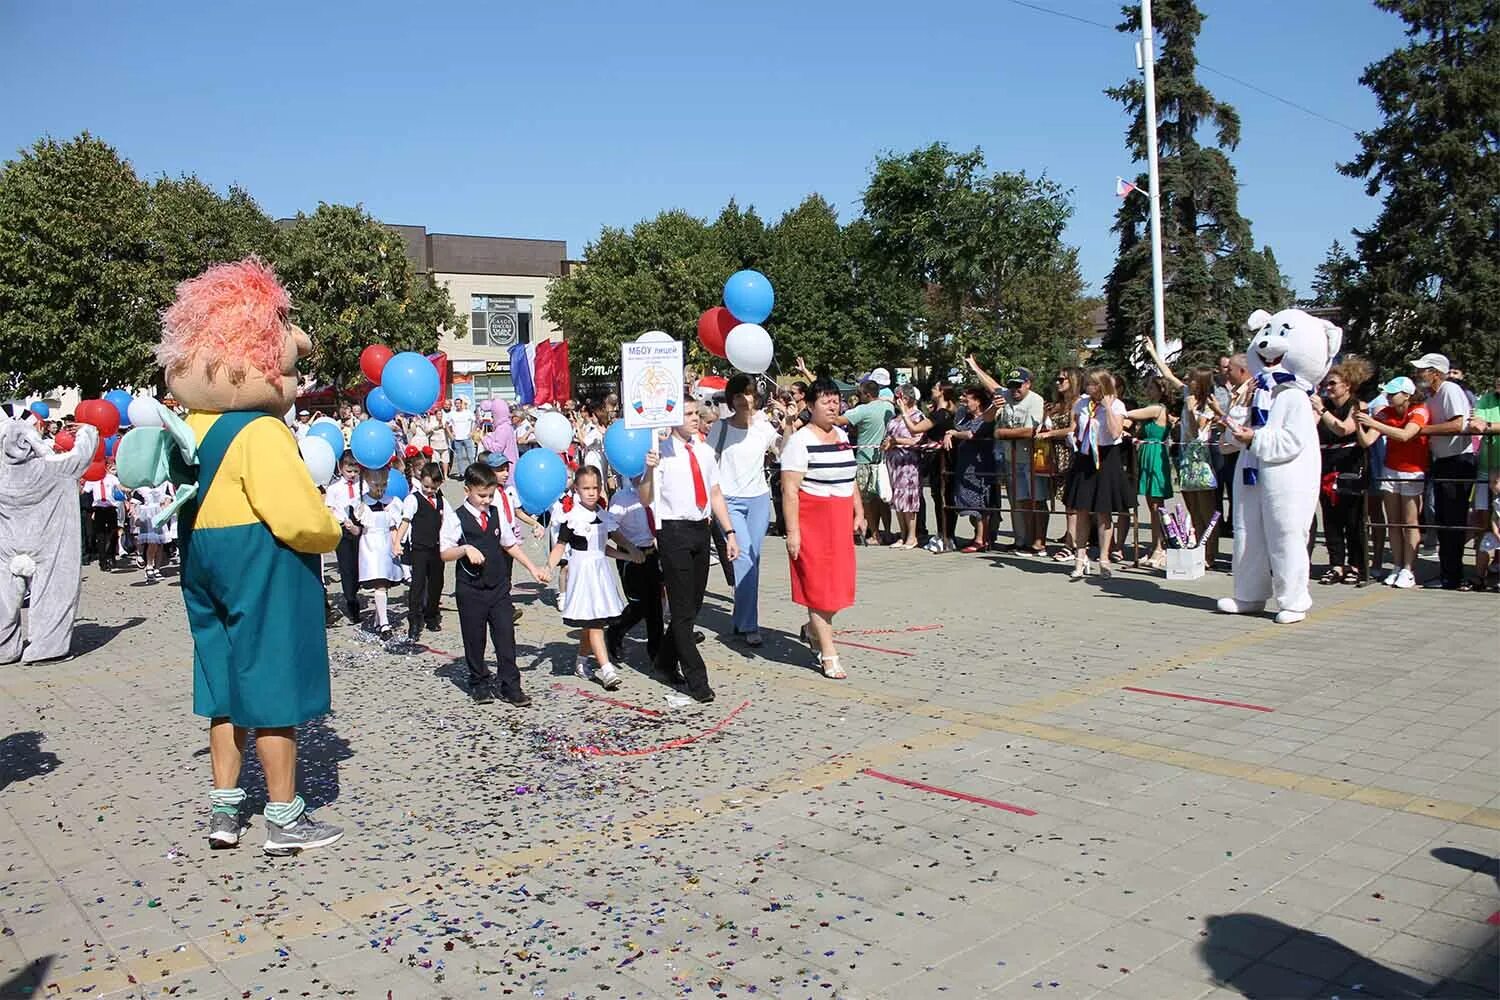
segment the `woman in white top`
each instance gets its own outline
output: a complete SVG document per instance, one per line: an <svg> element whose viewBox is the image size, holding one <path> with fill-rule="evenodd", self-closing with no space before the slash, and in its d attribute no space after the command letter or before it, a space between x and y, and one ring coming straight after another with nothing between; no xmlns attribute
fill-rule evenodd
<svg viewBox="0 0 1500 1000"><path fill-rule="evenodd" d="M826 678L845 678L833 641L833 619L836 612L852 605L855 597L855 558L853 538L865 530L865 517L855 485L855 454L844 431L832 423L839 412L840 394L837 385L828 379L818 379L807 389L811 421L786 439L781 456L783 506L786 522L786 544L790 561L793 601L807 608L810 619L802 634L816 645L818 664Z"/></svg>
<svg viewBox="0 0 1500 1000"><path fill-rule="evenodd" d="M1077 457L1064 494L1072 535L1076 543L1074 569L1068 579L1080 580L1089 572L1087 548L1087 518L1094 517L1099 538L1099 575L1107 579L1113 575L1110 557L1114 514L1132 509L1135 500L1128 489L1122 465L1121 439L1123 435L1126 406L1117 396L1116 382L1108 371L1096 369L1086 375L1085 392L1074 405L1070 439Z"/></svg>
<svg viewBox="0 0 1500 1000"><path fill-rule="evenodd" d="M762 544L771 520L771 491L764 472L767 453L778 453L789 426L778 427L759 410L756 386L749 376L741 373L731 377L726 384L726 399L732 415L716 421L708 434L708 443L713 447L720 472L720 484L739 546L739 556L733 561L734 591L733 630L754 648L763 644L758 625L758 587Z"/></svg>

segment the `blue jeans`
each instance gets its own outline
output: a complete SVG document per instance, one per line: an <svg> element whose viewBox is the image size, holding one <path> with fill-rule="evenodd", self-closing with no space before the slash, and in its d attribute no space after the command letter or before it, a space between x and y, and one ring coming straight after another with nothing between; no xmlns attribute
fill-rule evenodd
<svg viewBox="0 0 1500 1000"><path fill-rule="evenodd" d="M755 497L724 497L740 554L732 566L736 582L733 614L733 626L736 633L758 632L758 591L761 549L770 522L771 496L769 492Z"/></svg>
<svg viewBox="0 0 1500 1000"><path fill-rule="evenodd" d="M451 470L454 475L462 477L464 470L477 459L473 440L463 439L454 439L451 444L452 456L452 465Z"/></svg>

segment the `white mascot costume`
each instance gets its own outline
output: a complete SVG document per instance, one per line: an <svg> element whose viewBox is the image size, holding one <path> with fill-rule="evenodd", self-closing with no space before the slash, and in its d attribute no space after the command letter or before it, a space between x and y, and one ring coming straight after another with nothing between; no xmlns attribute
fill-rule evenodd
<svg viewBox="0 0 1500 1000"><path fill-rule="evenodd" d="M1321 463L1317 424L1309 399L1328 371L1342 343L1342 329L1297 309L1287 309L1272 315L1257 309L1247 322L1253 334L1246 357L1256 385L1248 422L1253 435L1238 464L1233 510L1234 536L1234 597L1219 600L1218 610L1233 614L1260 612L1272 596L1278 604L1277 624L1302 622L1310 608L1308 540L1320 490ZM1226 447L1240 447L1233 437L1225 435Z"/></svg>

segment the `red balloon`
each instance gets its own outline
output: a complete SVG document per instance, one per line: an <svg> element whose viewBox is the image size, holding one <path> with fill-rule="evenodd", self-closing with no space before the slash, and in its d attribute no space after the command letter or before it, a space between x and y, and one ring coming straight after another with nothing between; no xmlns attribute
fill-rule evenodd
<svg viewBox="0 0 1500 1000"><path fill-rule="evenodd" d="M75 444L75 439L73 433L66 431L59 431L54 440L54 451L57 453L65 453L71 451Z"/></svg>
<svg viewBox="0 0 1500 1000"><path fill-rule="evenodd" d="M106 470L105 464L101 461L95 461L87 467L83 475L84 482L97 482L104 478Z"/></svg>
<svg viewBox="0 0 1500 1000"><path fill-rule="evenodd" d="M102 464L106 457L106 443L105 439L101 437L97 444L92 460L92 462Z"/></svg>
<svg viewBox="0 0 1500 1000"><path fill-rule="evenodd" d="M705 311L700 317L697 327L698 337L702 345L712 354L719 357L725 357L725 342L728 334L739 322L728 309L722 306L718 306Z"/></svg>
<svg viewBox="0 0 1500 1000"><path fill-rule="evenodd" d="M118 431L120 423L120 414L114 404L102 399L91 399L80 402L75 410L75 416L78 422L92 425L98 429L101 437L110 437Z"/></svg>
<svg viewBox="0 0 1500 1000"><path fill-rule="evenodd" d="M385 365L393 356L393 351L385 345L376 344L365 347L360 356L360 368L366 378L376 385L380 385L381 377Z"/></svg>

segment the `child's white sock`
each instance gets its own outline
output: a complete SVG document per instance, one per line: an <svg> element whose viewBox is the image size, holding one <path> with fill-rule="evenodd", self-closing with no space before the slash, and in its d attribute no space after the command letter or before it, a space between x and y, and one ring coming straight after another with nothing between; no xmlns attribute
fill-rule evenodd
<svg viewBox="0 0 1500 1000"><path fill-rule="evenodd" d="M389 625L387 613L387 596L385 588L376 588L373 594L373 601L376 613L376 617L377 623L382 627Z"/></svg>

